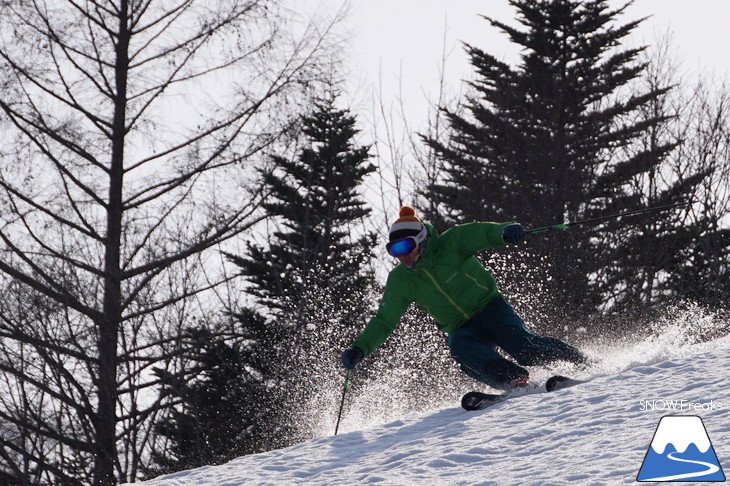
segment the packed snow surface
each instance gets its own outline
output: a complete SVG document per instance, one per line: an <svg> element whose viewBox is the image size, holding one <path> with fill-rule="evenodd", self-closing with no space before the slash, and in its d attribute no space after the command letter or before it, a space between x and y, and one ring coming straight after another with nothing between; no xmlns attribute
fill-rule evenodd
<svg viewBox="0 0 730 486"><path fill-rule="evenodd" d="M682 343L678 337L665 335L644 342L590 350L599 363L579 377L591 379L588 383L550 393L534 393L510 399L483 411L465 413L457 403L444 404L429 413L413 414L389 423L356 423L361 429L319 438L285 449L240 458L223 465L180 472L142 483L147 486L340 485L348 484L415 485L484 485L635 484L636 478L661 418L670 415L692 415L701 417L725 474L730 466L730 337L699 344Z"/></svg>

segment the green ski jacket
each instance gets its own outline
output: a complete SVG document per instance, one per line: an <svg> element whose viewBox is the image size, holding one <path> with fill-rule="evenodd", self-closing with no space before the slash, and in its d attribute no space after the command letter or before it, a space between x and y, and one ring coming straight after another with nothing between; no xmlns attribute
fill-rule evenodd
<svg viewBox="0 0 730 486"><path fill-rule="evenodd" d="M388 338L411 303L415 302L417 306L435 319L440 330L449 333L460 327L478 313L500 293L492 276L475 256L476 251L506 246L501 236L504 227L512 223L495 223L477 222L454 226L440 235L432 225L426 224L429 234L427 245L417 264L411 270L400 263L390 272L377 313L368 323L363 332L353 343L366 356L370 354Z"/></svg>

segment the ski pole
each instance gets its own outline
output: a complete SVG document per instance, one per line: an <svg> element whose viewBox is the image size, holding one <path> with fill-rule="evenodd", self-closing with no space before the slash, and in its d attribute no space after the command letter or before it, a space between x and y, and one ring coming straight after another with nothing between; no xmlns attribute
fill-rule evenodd
<svg viewBox="0 0 730 486"><path fill-rule="evenodd" d="M347 391L348 390L351 373L351 369L348 369L346 373L346 377L344 382L342 398L340 406L334 435L337 435L338 433L340 422L342 415L343 410Z"/></svg>
<svg viewBox="0 0 730 486"><path fill-rule="evenodd" d="M595 223L626 216L632 216L652 212L662 211L678 207L685 206L691 203L692 201L678 203L672 204L624 212L616 214L594 218L583 220L570 222L548 226L525 230L525 233L530 234L535 234L557 229L565 229L574 226L584 224Z"/></svg>

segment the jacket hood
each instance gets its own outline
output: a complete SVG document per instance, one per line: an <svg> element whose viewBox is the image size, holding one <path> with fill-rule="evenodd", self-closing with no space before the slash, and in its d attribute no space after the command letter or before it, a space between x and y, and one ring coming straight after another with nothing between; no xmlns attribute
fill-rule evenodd
<svg viewBox="0 0 730 486"><path fill-rule="evenodd" d="M428 234L428 238L426 242L426 246L418 261L412 269L418 268L420 265L434 253L435 249L438 245L439 237L439 233L433 225L427 223L423 223L427 230Z"/></svg>

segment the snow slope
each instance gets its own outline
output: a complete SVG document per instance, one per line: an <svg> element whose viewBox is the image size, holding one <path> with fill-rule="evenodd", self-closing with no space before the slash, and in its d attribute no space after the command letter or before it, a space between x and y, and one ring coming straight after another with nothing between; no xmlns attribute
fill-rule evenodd
<svg viewBox="0 0 730 486"><path fill-rule="evenodd" d="M675 332L641 343L588 351L601 362L590 371L592 380L588 383L552 393L531 394L511 399L480 412L464 412L456 403L431 413L404 417L397 421L331 437L323 437L285 449L236 459L225 465L184 471L142 483L147 486L338 485L348 484L419 485L489 485L630 484L634 482L661 417L667 415L697 415L701 417L726 475L730 472L730 336L701 344L685 344Z"/></svg>

